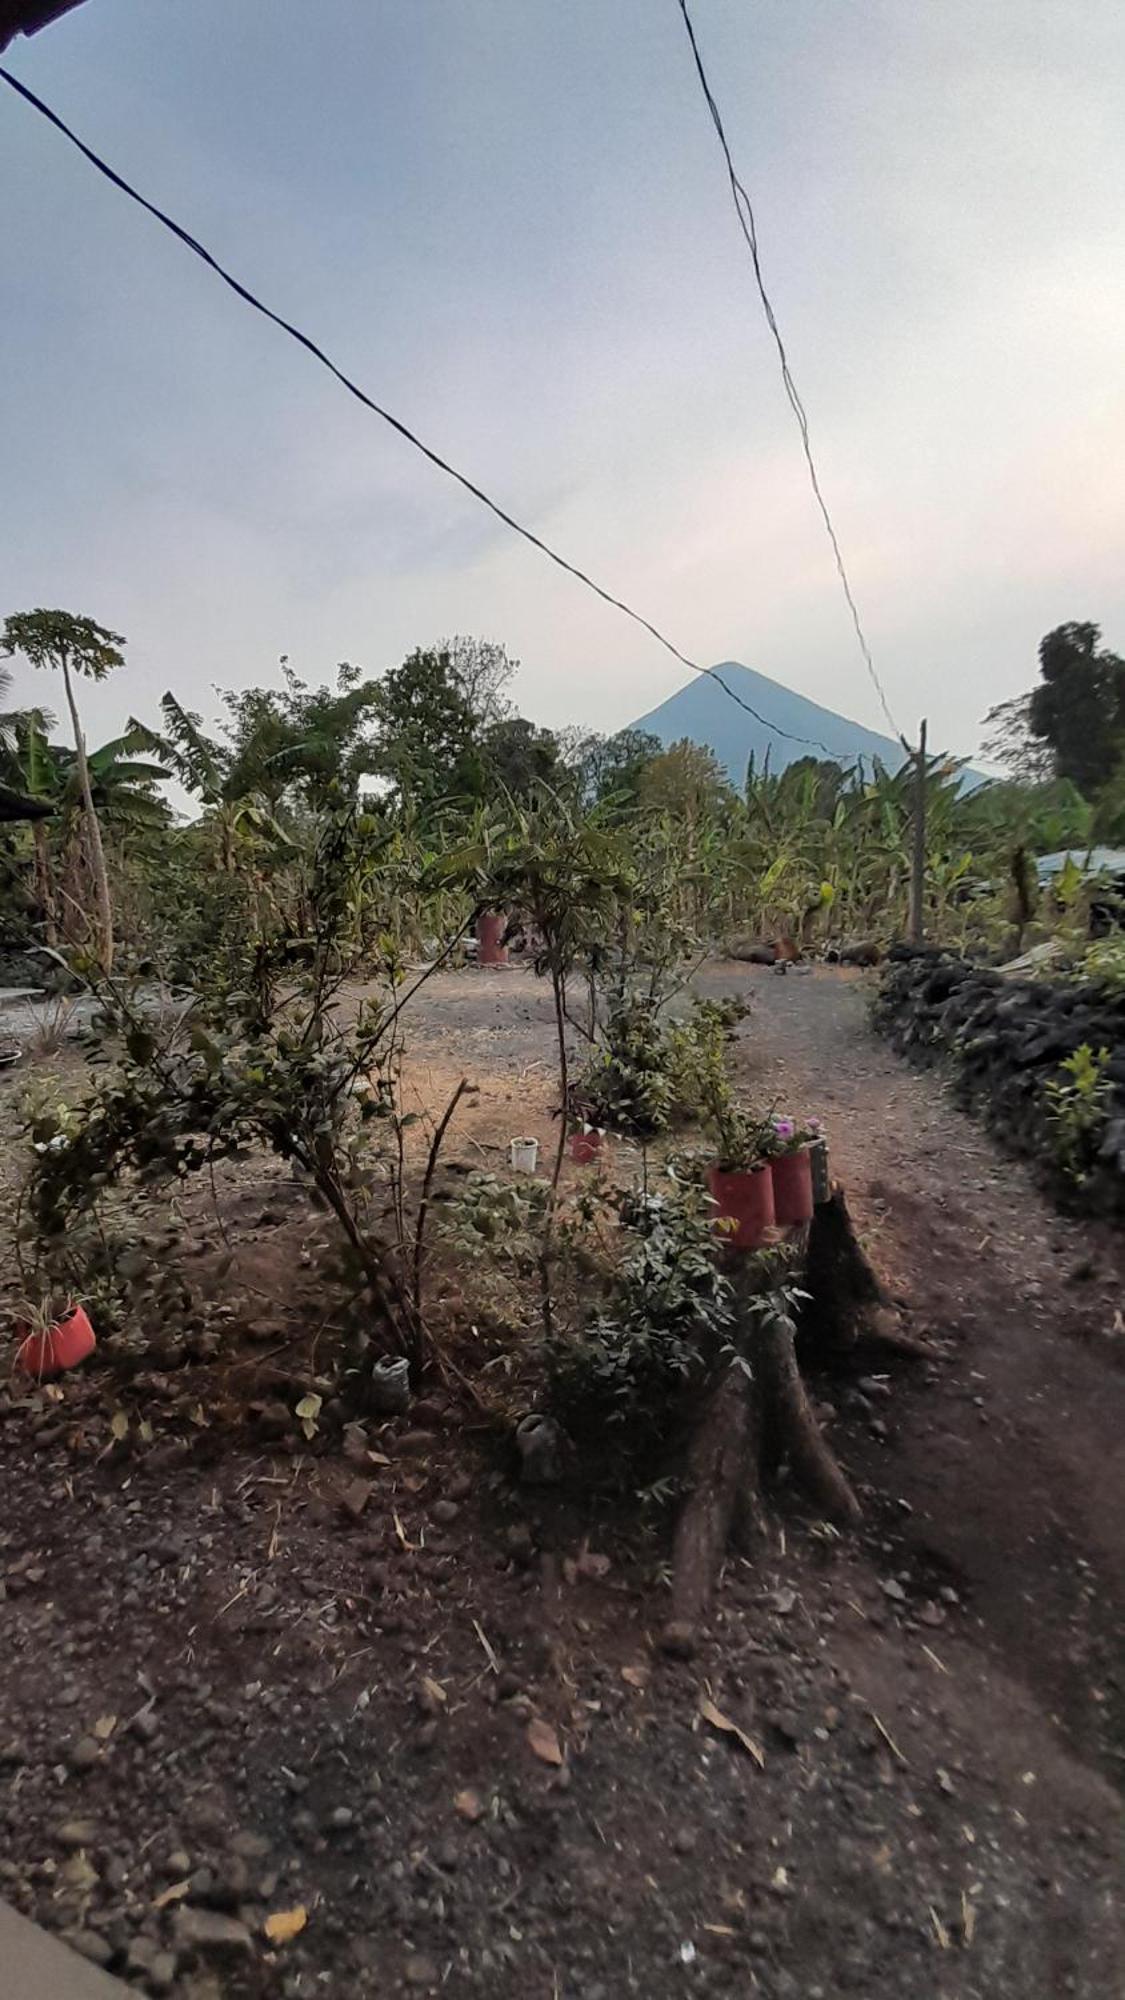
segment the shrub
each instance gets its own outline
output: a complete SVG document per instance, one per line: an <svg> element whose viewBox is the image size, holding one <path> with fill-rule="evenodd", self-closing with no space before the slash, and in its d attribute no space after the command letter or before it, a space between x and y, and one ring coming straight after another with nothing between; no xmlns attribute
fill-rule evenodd
<svg viewBox="0 0 1125 2000"><path fill-rule="evenodd" d="M608 1442L626 1458L642 1456L664 1443L691 1394L705 1378L729 1331L731 1287L715 1260L709 1205L698 1189L680 1186L666 1193L621 1192L617 1197L625 1249L604 1301L578 1335L553 1339L547 1353L549 1392L553 1406L577 1443Z"/></svg>
<svg viewBox="0 0 1125 2000"><path fill-rule="evenodd" d="M1092 1169L1109 1112L1113 1085L1106 1073L1110 1059L1109 1050L1103 1047L1096 1052L1085 1042L1059 1064L1059 1074L1043 1086L1059 1162L1067 1176L1078 1184L1084 1183Z"/></svg>
<svg viewBox="0 0 1125 2000"><path fill-rule="evenodd" d="M644 1140L696 1116L714 1076L725 1074L723 1043L733 1027L748 1013L748 1003L733 996L721 999L694 999L690 1013L681 1020L663 1023L649 1000L627 996L612 1009L603 1029L604 1041L571 1087L570 1113L599 1128L607 1128Z"/></svg>

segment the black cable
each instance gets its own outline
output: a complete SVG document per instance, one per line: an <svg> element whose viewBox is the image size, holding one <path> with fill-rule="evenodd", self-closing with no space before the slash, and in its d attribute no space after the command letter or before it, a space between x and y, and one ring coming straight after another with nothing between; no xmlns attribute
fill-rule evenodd
<svg viewBox="0 0 1125 2000"><path fill-rule="evenodd" d="M723 152L736 213L751 256L756 284L766 319L777 348L785 392L797 422L812 489L830 541L835 562L865 664L893 735L901 734L891 712L860 618L833 523L821 488L811 446L807 414L794 381L775 313L764 283L752 203L736 171L719 108L705 72L687 0L678 0L691 48L697 75Z"/></svg>
<svg viewBox="0 0 1125 2000"><path fill-rule="evenodd" d="M825 743L793 734L768 720L730 686L715 668L704 667L686 655L649 620L593 580L505 510L497 501L420 439L407 425L373 400L309 336L266 305L228 271L196 238L136 189L83 142L53 109L1 65L0 77L68 139L101 175L171 232L187 248L202 260L243 302L261 314L311 353L353 397L385 422L435 466L453 479L508 527L605 602L641 626L684 666L715 681L738 706L776 736L835 756Z"/></svg>

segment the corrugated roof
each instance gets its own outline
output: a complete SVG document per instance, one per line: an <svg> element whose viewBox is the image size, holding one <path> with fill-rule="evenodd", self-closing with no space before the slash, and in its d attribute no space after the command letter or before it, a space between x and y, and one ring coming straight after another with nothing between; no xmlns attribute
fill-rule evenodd
<svg viewBox="0 0 1125 2000"><path fill-rule="evenodd" d="M1074 848L1039 857L1035 863L1040 881L1047 880L1060 873L1070 860L1085 875L1114 875L1125 874L1125 848L1113 848L1106 846L1098 846L1090 849Z"/></svg>

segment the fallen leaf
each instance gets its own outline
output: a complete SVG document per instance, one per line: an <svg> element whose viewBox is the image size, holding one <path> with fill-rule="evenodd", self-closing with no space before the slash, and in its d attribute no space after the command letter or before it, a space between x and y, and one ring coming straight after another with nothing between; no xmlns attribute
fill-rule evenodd
<svg viewBox="0 0 1125 2000"><path fill-rule="evenodd" d="M110 1425L112 1435L116 1441L123 1441L128 1434L130 1423L128 1414L122 1409L116 1409L113 1414Z"/></svg>
<svg viewBox="0 0 1125 2000"><path fill-rule="evenodd" d="M650 1668L646 1665L629 1665L621 1667L621 1678L629 1685L639 1690L645 1689L648 1685L650 1678Z"/></svg>
<svg viewBox="0 0 1125 2000"><path fill-rule="evenodd" d="M300 1422L305 1436L310 1442L316 1434L317 1423L323 1400L319 1394L309 1393L302 1397L296 1405L294 1413Z"/></svg>
<svg viewBox="0 0 1125 2000"><path fill-rule="evenodd" d="M938 1945L942 1950L949 1950L951 1941L948 1931L932 1905L928 1908Z"/></svg>
<svg viewBox="0 0 1125 2000"><path fill-rule="evenodd" d="M455 1809L461 1817L472 1823L479 1821L484 1815L485 1807L478 1794L469 1788L456 1793L453 1801Z"/></svg>
<svg viewBox="0 0 1125 2000"><path fill-rule="evenodd" d="M263 1927L264 1934L271 1943L277 1945L284 1944L292 1940L302 1932L308 1921L306 1906L296 1906L290 1909L275 1911L266 1917Z"/></svg>
<svg viewBox="0 0 1125 2000"><path fill-rule="evenodd" d="M447 1703L448 1698L446 1690L438 1681L429 1676L423 1676L422 1686L432 1701L443 1705Z"/></svg>
<svg viewBox="0 0 1125 2000"><path fill-rule="evenodd" d="M964 1890L961 1891L961 1907L963 1944L967 1948L972 1945L975 1932L976 1916L976 1908Z"/></svg>
<svg viewBox="0 0 1125 2000"><path fill-rule="evenodd" d="M416 1551L418 1545L411 1542L408 1538L399 1514L395 1509L392 1516L396 1533L404 1549L411 1551Z"/></svg>
<svg viewBox="0 0 1125 2000"><path fill-rule="evenodd" d="M354 1520L360 1520L371 1494L372 1488L370 1481L359 1478L352 1478L339 1491L339 1502L343 1510Z"/></svg>
<svg viewBox="0 0 1125 2000"><path fill-rule="evenodd" d="M106 1714L96 1720L93 1727L93 1734L100 1741L104 1742L109 1740L113 1733L118 1719L115 1714Z"/></svg>
<svg viewBox="0 0 1125 2000"><path fill-rule="evenodd" d="M167 1886L154 1900L152 1906L154 1910L160 1910L173 1903L183 1900L190 1892L191 1885L189 1880L185 1879Z"/></svg>
<svg viewBox="0 0 1125 2000"><path fill-rule="evenodd" d="M732 1734L760 1767L765 1768L765 1757L762 1748L738 1724L724 1714L707 1695L700 1695L699 1712L703 1719L722 1732Z"/></svg>
<svg viewBox="0 0 1125 2000"><path fill-rule="evenodd" d="M143 1443L151 1443L155 1437L154 1426L150 1420L145 1419L140 1422L139 1427L139 1435Z"/></svg>
<svg viewBox="0 0 1125 2000"><path fill-rule="evenodd" d="M557 1734L553 1726L542 1718L536 1718L528 1725L527 1740L530 1748L541 1761L556 1766L561 1766L565 1760Z"/></svg>

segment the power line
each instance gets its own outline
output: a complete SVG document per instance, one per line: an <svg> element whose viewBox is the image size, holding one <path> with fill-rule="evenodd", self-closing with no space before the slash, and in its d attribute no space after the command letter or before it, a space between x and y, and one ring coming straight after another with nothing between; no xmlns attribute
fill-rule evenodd
<svg viewBox="0 0 1125 2000"><path fill-rule="evenodd" d="M0 77L49 122L119 191L142 208L199 258L247 305L265 317L317 359L353 397L387 424L437 468L448 475L510 529L605 602L638 624L687 668L716 682L732 700L774 735L812 749L823 750L830 759L836 755L825 743L789 732L769 720L737 693L715 668L704 667L682 652L658 627L563 556L426 443L417 434L360 388L309 335L266 305L216 259L203 244L105 162L50 106L1 65Z"/></svg>
<svg viewBox="0 0 1125 2000"><path fill-rule="evenodd" d="M777 348L784 388L798 425L810 482L833 552L835 563L867 670L893 735L901 734L893 716L862 625L833 523L822 490L812 452L807 414L793 378L782 336L764 281L752 202L736 170L719 108L707 78L687 0L678 0L700 85L723 152L736 214L750 253L756 284L767 323Z"/></svg>

